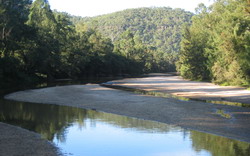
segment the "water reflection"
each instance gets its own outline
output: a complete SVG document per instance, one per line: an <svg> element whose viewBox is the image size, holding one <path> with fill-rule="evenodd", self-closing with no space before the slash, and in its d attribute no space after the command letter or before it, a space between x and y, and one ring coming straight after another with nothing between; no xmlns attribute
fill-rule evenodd
<svg viewBox="0 0 250 156"><path fill-rule="evenodd" d="M199 155L228 156L246 156L250 155L250 144L221 137L209 134L193 131L187 131L180 128L164 124L142 120L111 114L87 110L70 107L62 106L38 104L29 103L13 102L0 99L0 121L11 124L20 126L27 129L40 133L43 137L56 143L61 148L64 153L76 155L150 155Z"/></svg>

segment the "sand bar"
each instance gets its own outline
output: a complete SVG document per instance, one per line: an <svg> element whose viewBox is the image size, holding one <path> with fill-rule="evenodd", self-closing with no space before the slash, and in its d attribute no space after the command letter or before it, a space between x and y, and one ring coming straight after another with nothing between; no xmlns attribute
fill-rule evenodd
<svg viewBox="0 0 250 156"><path fill-rule="evenodd" d="M186 80L179 76L174 76L170 74L150 73L152 74L146 75L150 77L136 78L131 78L107 82L108 85L128 87L131 88L140 89L148 91L153 91L157 92L168 93L177 96L190 98L195 99L209 100L222 101L237 102L241 103L250 104L250 91L245 88L241 87L227 86L221 86L217 85L207 82L202 82L192 81Z"/></svg>
<svg viewBox="0 0 250 156"><path fill-rule="evenodd" d="M237 107L235 106L221 105L209 103L193 101L182 101L177 99L157 97L132 93L120 90L107 88L94 84L87 85L75 85L54 87L30 90L22 91L10 94L4 98L20 101L32 102L48 104L52 104L72 106L81 108L92 109L122 115L143 119L157 121L169 124L180 126L184 128L206 132L243 141L250 142L250 108ZM230 119L215 113L219 110L223 110L225 113L230 115Z"/></svg>

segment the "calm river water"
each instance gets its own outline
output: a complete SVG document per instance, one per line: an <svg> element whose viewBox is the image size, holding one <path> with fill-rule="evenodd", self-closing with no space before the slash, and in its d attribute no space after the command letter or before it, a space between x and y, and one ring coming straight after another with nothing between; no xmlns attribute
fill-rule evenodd
<svg viewBox="0 0 250 156"><path fill-rule="evenodd" d="M250 156L250 144L222 137L200 132L187 130L177 127L161 123L143 120L106 113L63 106L17 102L0 99L0 122L6 123L19 126L41 134L45 138L55 143L65 155L84 156L158 156Z"/></svg>

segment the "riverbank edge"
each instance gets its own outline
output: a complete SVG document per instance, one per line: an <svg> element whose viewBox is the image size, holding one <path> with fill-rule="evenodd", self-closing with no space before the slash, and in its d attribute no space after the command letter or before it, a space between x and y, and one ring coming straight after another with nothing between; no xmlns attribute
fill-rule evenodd
<svg viewBox="0 0 250 156"><path fill-rule="evenodd" d="M36 133L20 127L0 122L0 151L1 155L11 156L18 155L22 155L31 156L35 155L44 156L61 156L63 155L60 150L54 143L42 138L40 134Z"/></svg>
<svg viewBox="0 0 250 156"><path fill-rule="evenodd" d="M178 107L189 107L192 105L196 110L194 113L193 110L191 115L189 111L184 114L180 113L176 114L179 119L195 115L201 115L206 118L218 120L223 123L231 124L230 120L214 114L214 112L210 112L212 114L202 113L204 111L206 112L212 108L217 107L224 109L225 108L229 108L229 110L238 111L246 110L244 108L238 107L209 104L205 105L190 101L191 102L183 102L188 105L182 105L183 101L173 99L169 101L165 98L139 95L139 97L143 96L143 100L136 104L132 102L134 97L138 97L138 94L133 93L124 91L107 88L95 84L91 84L87 85L73 85L56 87L52 87L40 89L22 91L13 93L5 96L5 99L14 100L14 101L33 102L43 104L48 104L63 105L85 109L90 109L98 111L136 118L138 119L154 121L173 125L181 127L185 129L193 130L207 133L225 137L241 141L250 143L249 133L245 133L246 131L244 130L240 132L234 130L229 132L224 126L210 130L203 126L203 127L199 127L203 125L196 125L191 126L187 124L194 123L186 120L182 120L182 125L179 120L177 123L178 119L171 117L172 113L176 113L172 111L166 114L166 110L173 108L170 103L177 102ZM150 103L150 99L156 99L162 101L158 104L154 103ZM196 106L202 106L203 110L197 112ZM107 99L106 95L111 96L115 96L119 98L113 99L109 98ZM249 130L249 124L244 123L236 123L246 126ZM95 100L93 102L93 96L99 98ZM250 112L249 108L246 108L248 112ZM199 122L196 123L201 124L203 121ZM84 90L87 95L83 94ZM166 107L168 108L162 108L161 106ZM56 94L56 97L52 96ZM169 105L166 105L166 101ZM211 122L205 122L209 124ZM88 92L91 91L92 93ZM155 108L153 107L158 106ZM151 115L150 110L152 113Z"/></svg>
<svg viewBox="0 0 250 156"><path fill-rule="evenodd" d="M195 81L187 79L185 79L179 75L178 74L168 73L167 74L163 73L158 74L154 75L154 72L153 74L149 74L144 76L145 77L133 78L127 78L120 80L114 80L110 81L100 84L101 86L116 89L134 92L138 92L143 94L145 93L148 95L158 94L162 94L163 96L155 95L159 97L163 97L167 96L173 98L175 98L181 100L190 100L199 101L207 103L222 104L234 106L246 107L250 107L250 92L250 88L248 88L240 86L224 86L211 82ZM150 77L157 78L157 77L166 78L170 77L174 77L178 79L178 81L182 81L192 83L200 84L200 86L207 84L211 85L212 87L216 87L216 93L218 89L223 89L226 91L230 91L230 89L234 89L238 91L244 91L248 92L248 96L249 96L247 99L242 100L240 96L245 96L240 94L239 95L232 98L229 96L218 95L218 96L213 95L209 95L209 92L206 91L206 88L201 91L202 92L197 94L190 91L186 91L179 88L170 87L160 89L156 87L154 89L154 85L150 86L153 88L149 88L146 86L135 84L138 83L143 83L143 81L140 82L140 80ZM194 86L190 86L190 88L192 87Z"/></svg>

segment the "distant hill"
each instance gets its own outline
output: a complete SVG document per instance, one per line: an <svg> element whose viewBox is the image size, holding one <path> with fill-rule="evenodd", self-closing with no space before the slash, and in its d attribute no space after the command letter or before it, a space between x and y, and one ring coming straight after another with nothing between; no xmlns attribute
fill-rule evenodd
<svg viewBox="0 0 250 156"><path fill-rule="evenodd" d="M142 41L145 45L155 47L159 51L168 53L174 60L177 56L178 52L180 48L181 32L182 26L185 23L191 23L191 18L193 15L193 13L185 11L181 9L174 9L166 7L154 7L152 8L147 8L129 9L109 14L92 17L80 18L82 17L72 17L73 23L77 25L82 23L89 27L95 28L105 36L111 38L112 41L115 41L119 39L120 34L129 29L135 34L133 35L138 35Z"/></svg>

